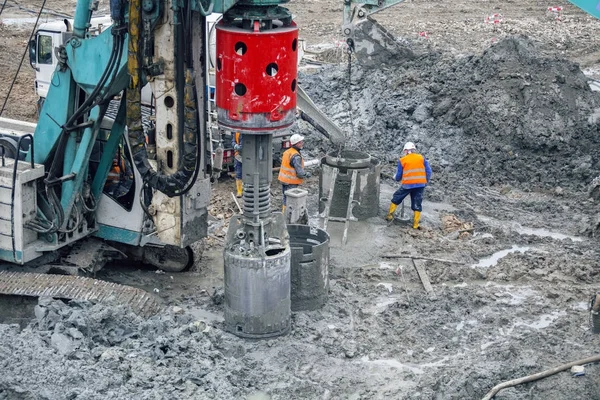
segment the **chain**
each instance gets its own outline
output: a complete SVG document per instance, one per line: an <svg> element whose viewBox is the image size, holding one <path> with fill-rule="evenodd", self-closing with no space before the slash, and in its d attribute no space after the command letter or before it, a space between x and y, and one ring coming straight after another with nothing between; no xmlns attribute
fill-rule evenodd
<svg viewBox="0 0 600 400"><path fill-rule="evenodd" d="M348 61L348 70L347 68L348 82L347 86L348 90L347 93L348 111L348 115L351 131L354 138L354 134L355 136L354 128L352 108L352 54L354 51L354 45L353 40L349 38L347 41L348 49L347 47ZM345 144L344 142L340 147L339 152L341 153L342 148ZM339 157L341 154L338 154Z"/></svg>

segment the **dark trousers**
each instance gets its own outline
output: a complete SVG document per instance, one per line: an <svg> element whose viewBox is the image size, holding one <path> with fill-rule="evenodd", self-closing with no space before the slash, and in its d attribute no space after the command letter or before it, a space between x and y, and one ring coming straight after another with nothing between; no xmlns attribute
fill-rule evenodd
<svg viewBox="0 0 600 400"><path fill-rule="evenodd" d="M410 195L411 201L411 210L422 212L422 205L423 195L425 187L413 188L412 189L404 188L401 186L394 194L391 202L398 205L403 201L406 196Z"/></svg>
<svg viewBox="0 0 600 400"><path fill-rule="evenodd" d="M296 188L300 185L294 184L282 184L283 200L283 205L286 205L286 197L285 192L289 189Z"/></svg>
<svg viewBox="0 0 600 400"><path fill-rule="evenodd" d="M235 175L236 179L242 179L242 162L241 162L236 159L234 161L234 167Z"/></svg>

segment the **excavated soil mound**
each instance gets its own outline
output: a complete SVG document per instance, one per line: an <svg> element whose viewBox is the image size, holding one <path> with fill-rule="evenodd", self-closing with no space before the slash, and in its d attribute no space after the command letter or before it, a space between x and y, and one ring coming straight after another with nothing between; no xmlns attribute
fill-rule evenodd
<svg viewBox="0 0 600 400"><path fill-rule="evenodd" d="M439 183L468 180L476 184L491 185L508 183L525 187L583 189L600 171L600 165L594 151L600 142L596 120L600 115L600 97L588 87L587 80L576 63L544 54L529 38L520 36L506 38L488 48L482 55L466 55L456 56L430 51L416 42L418 56L413 60L407 60L392 68L369 70L353 65L349 87L347 65L329 66L318 73L301 75L301 84L320 106L346 130L348 146L355 148L367 148L384 159L395 159L408 139L417 143L417 148L431 160ZM348 112L349 97L352 104L352 113Z"/></svg>

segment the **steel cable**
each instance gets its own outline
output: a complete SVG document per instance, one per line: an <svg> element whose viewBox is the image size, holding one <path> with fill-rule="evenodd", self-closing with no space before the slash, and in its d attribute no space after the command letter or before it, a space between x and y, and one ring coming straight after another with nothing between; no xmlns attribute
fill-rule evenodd
<svg viewBox="0 0 600 400"><path fill-rule="evenodd" d="M10 86L2 107L0 110L0 116L2 116L11 93L19 73L23 63L25 57L28 51L29 45L36 31L36 28L40 18L45 6L47 0L44 0L37 16L36 21L33 28L29 38L27 46L26 46L20 61L19 66ZM5 1L2 9L4 9L4 4L6 4L6 0Z"/></svg>
<svg viewBox="0 0 600 400"><path fill-rule="evenodd" d="M4 0L4 1L1 8L0 9L0 16L1 16L4 9L6 5L7 1L8 0Z"/></svg>

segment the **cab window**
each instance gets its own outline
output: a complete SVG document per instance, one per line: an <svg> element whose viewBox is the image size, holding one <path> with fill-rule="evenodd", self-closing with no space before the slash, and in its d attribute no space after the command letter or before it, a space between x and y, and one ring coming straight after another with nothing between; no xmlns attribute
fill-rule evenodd
<svg viewBox="0 0 600 400"><path fill-rule="evenodd" d="M53 48L52 37L47 35L39 35L38 38L38 64L52 64L52 52Z"/></svg>

